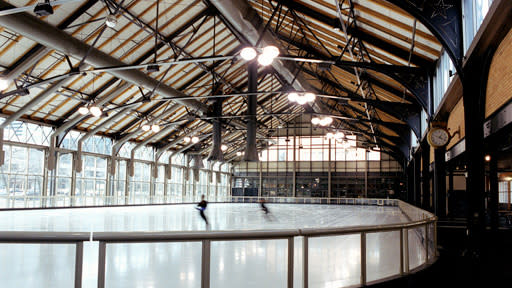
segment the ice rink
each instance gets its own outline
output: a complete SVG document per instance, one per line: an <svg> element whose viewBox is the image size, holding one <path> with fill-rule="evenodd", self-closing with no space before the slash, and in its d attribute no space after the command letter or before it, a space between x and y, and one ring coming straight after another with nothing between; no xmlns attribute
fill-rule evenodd
<svg viewBox="0 0 512 288"><path fill-rule="evenodd" d="M154 206L61 209L0 211L0 231L68 231L77 232L156 231L236 230L281 229L324 227L340 227L389 224L407 222L406 216L396 207L286 204L266 204L270 211L267 216L261 211L258 204L238 204L210 203L205 213L211 224L207 227L193 204ZM106 287L200 287L201 263L201 243L179 243L107 244ZM211 242L211 287L286 287L287 240ZM0 244L0 271L1 287L73 287L75 246L63 244ZM309 287L342 287L360 283L360 239L358 235L313 238L309 239ZM367 234L367 274L370 281L397 274L400 268L399 231ZM84 244L84 260L83 287L97 287L98 242L89 242ZM425 261L424 249L414 249L421 246L421 240L412 229L409 233L410 268L414 268ZM302 287L302 258L301 253L302 237L295 237L294 287Z"/></svg>

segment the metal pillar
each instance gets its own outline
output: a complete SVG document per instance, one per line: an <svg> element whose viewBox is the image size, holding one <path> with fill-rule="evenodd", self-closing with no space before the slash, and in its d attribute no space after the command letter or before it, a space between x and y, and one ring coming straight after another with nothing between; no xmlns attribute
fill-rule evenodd
<svg viewBox="0 0 512 288"><path fill-rule="evenodd" d="M470 271L468 271L474 280L478 280L478 275L480 275L480 257L482 242L485 226L485 209L484 144L483 130L485 110L485 94L487 75L484 63L485 59L479 59L473 58L473 61L468 61L464 67L465 73L462 80L465 130L465 148L467 173L466 182L467 208L467 229L466 234L468 238L468 250L471 256Z"/></svg>
<svg viewBox="0 0 512 288"><path fill-rule="evenodd" d="M454 208L454 204L453 200L455 195L454 194L453 172L453 168L452 165L449 165L448 168L448 196L447 213L448 215L452 215L452 213L455 207Z"/></svg>
<svg viewBox="0 0 512 288"><path fill-rule="evenodd" d="M297 169L296 164L297 166L296 157L296 135L294 135L293 138L293 177L293 197L296 197L296 192L297 182L296 184ZM295 132L294 134L296 134ZM268 163L267 164L268 166Z"/></svg>
<svg viewBox="0 0 512 288"><path fill-rule="evenodd" d="M434 176L433 193L434 213L439 217L446 217L446 204L447 200L446 193L446 175L445 154L446 150L443 148L439 148L434 150Z"/></svg>
<svg viewBox="0 0 512 288"><path fill-rule="evenodd" d="M422 206L421 205L421 158L421 154L417 153L414 157L414 180L413 178L414 186L414 200L413 204L418 207Z"/></svg>
<svg viewBox="0 0 512 288"><path fill-rule="evenodd" d="M224 161L223 153L221 149L222 141L221 137L222 135L221 118L213 119L213 132L212 136L213 144L207 161ZM222 105L223 99L219 98L214 101L213 107L213 112L214 116L222 116Z"/></svg>
<svg viewBox="0 0 512 288"><path fill-rule="evenodd" d="M328 198L331 198L332 196L332 181L331 157L331 152L330 154L331 148L331 139L329 139L329 143L328 145L329 149L328 158ZM366 187L366 181L365 183L365 189ZM366 191L366 189L364 190ZM366 194L366 192L364 193Z"/></svg>
<svg viewBox="0 0 512 288"><path fill-rule="evenodd" d="M256 145L256 135L257 125L256 121L257 95L248 95L247 124L247 137L246 148L244 156L244 161L259 161ZM257 92L258 75L257 74L257 62L253 61L248 64L248 73L249 77L248 84L248 93Z"/></svg>
<svg viewBox="0 0 512 288"><path fill-rule="evenodd" d="M421 145L422 169L421 167L422 183L422 189L421 207L426 210L431 211L430 196L430 146L424 142Z"/></svg>
<svg viewBox="0 0 512 288"><path fill-rule="evenodd" d="M497 154L492 154L489 164L489 178L490 182L489 193L489 210L491 221L491 229L496 232L498 228L498 204L499 200L498 198L499 188L498 179L497 158Z"/></svg>
<svg viewBox="0 0 512 288"><path fill-rule="evenodd" d="M365 180L365 198L368 198L368 177L369 163L368 159L369 155L369 151L366 151L365 154L366 154L365 168L364 174Z"/></svg>

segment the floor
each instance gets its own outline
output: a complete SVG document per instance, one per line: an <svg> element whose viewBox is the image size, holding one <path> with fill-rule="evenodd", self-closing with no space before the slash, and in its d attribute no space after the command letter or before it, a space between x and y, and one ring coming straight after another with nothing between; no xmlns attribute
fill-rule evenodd
<svg viewBox="0 0 512 288"><path fill-rule="evenodd" d="M318 227L341 227L398 223L407 221L404 215L395 207L319 205L267 204L270 213L266 216L256 204L240 204L210 203L205 213L211 225L206 226L194 205L176 205L154 206L11 211L0 211L0 231L172 231L272 229ZM201 243L157 243L107 244L107 256L106 287L200 287ZM213 242L211 246L211 287L286 287L287 240ZM0 278L4 287L73 287L75 247L71 245L60 244L42 245L0 244ZM360 283L360 235L348 235L344 236L311 238L309 244L309 287L343 287ZM369 281L397 274L399 270L399 232L386 232L367 234L367 273ZM84 247L83 287L97 287L97 268L98 242L85 242ZM425 261L424 249L416 249L422 246L418 231L409 230L410 251L409 260L411 269ZM302 238L298 236L295 240L294 265L294 287L302 287Z"/></svg>

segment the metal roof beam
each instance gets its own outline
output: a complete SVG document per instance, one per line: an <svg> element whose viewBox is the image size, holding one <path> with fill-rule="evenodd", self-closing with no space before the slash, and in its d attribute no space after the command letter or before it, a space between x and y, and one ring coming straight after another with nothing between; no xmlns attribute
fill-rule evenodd
<svg viewBox="0 0 512 288"><path fill-rule="evenodd" d="M398 47L378 38L367 34L361 30L352 27L348 27L348 34L376 47L396 56L406 61L409 59L409 51ZM338 18L332 18L314 10L296 1L286 0L281 0L280 3L290 8L316 20L317 21L334 28L342 28ZM431 67L433 64L429 61L413 54L411 57L411 63L421 67Z"/></svg>

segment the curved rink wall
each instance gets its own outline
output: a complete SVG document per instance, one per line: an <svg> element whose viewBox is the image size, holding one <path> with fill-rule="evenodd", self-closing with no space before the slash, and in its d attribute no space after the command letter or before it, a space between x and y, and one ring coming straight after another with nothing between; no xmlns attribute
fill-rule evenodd
<svg viewBox="0 0 512 288"><path fill-rule="evenodd" d="M137 231L143 232L158 231L218 231L271 230L317 228L350 227L407 223L419 216L411 212L404 213L398 206L327 205L311 204L266 204L271 213L265 215L257 203L245 204L210 203L206 211L210 224L208 228L199 216L194 204L155 206L58 209L4 211L0 212L0 231L116 232ZM201 287L201 242L181 242L176 243L149 243L109 244L106 256L106 287ZM218 241L211 242L210 287L286 287L287 239L275 240ZM73 287L75 247L67 244L1 244L0 260L2 268L0 275L7 287ZM352 235L317 237L309 238L309 287L344 287L359 284L361 279L361 238L359 234ZM400 231L370 233L366 235L366 257L367 281L370 282L400 274ZM83 287L97 287L97 242L85 242L84 249ZM425 263L424 228L409 229L409 268L414 269ZM294 287L302 287L302 237L294 237ZM417 208L410 206L412 212Z"/></svg>

